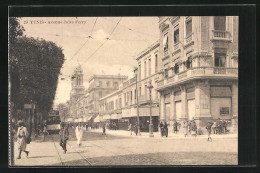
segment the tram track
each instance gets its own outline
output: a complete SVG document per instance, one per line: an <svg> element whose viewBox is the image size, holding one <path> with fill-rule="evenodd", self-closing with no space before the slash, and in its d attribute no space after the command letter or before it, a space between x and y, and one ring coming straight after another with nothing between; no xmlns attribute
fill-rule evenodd
<svg viewBox="0 0 260 173"><path fill-rule="evenodd" d="M163 162L160 160L156 159L146 156L142 155L144 156L141 156L147 159L151 160L156 164L161 163L163 165L170 165L169 163ZM109 144L109 146L113 146L113 147L122 149L123 150L127 151L132 154L135 155L140 155L140 153L137 153L125 148L114 145ZM118 153L112 151L96 144L91 143L91 145L95 146L111 153L116 155L117 157L118 155ZM131 159L127 159L125 160L129 160ZM129 163L131 163L130 161Z"/></svg>
<svg viewBox="0 0 260 173"><path fill-rule="evenodd" d="M60 159L61 166L66 166L65 162L63 161L60 153L55 142L53 138L53 137L52 135L52 140L57 153L58 153L59 161ZM75 152L89 165L92 166L94 165L84 156L78 151ZM84 166L86 166L85 164Z"/></svg>

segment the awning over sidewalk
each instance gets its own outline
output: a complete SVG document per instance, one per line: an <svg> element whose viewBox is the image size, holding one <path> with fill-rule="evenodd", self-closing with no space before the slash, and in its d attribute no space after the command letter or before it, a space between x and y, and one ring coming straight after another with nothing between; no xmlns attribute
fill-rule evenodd
<svg viewBox="0 0 260 173"><path fill-rule="evenodd" d="M100 117L98 115L94 120L95 123L100 122Z"/></svg>
<svg viewBox="0 0 260 173"><path fill-rule="evenodd" d="M122 114L112 114L111 117L111 119L121 119L122 118Z"/></svg>
<svg viewBox="0 0 260 173"><path fill-rule="evenodd" d="M123 109L122 112L122 116L123 118L132 117L136 117L137 115L137 108L131 108L129 109ZM150 110L149 106L145 107L140 107L139 110L139 116L150 116ZM159 116L159 107L152 107L152 116Z"/></svg>
<svg viewBox="0 0 260 173"><path fill-rule="evenodd" d="M108 115L103 115L103 119L106 120L107 120L111 119L110 115L106 114Z"/></svg>

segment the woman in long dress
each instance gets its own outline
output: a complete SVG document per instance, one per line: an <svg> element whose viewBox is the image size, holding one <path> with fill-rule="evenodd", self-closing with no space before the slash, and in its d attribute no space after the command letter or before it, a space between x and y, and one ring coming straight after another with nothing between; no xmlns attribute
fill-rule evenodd
<svg viewBox="0 0 260 173"><path fill-rule="evenodd" d="M76 128L75 130L77 141L78 146L80 147L81 146L81 142L83 134L83 127L80 122L79 124Z"/></svg>
<svg viewBox="0 0 260 173"><path fill-rule="evenodd" d="M21 155L22 151L24 151L28 157L29 151L26 151L26 145L27 147L26 138L28 137L28 133L27 129L22 121L18 121L18 127L19 125L17 132L17 141L18 145L19 155L17 158L17 159L21 159Z"/></svg>

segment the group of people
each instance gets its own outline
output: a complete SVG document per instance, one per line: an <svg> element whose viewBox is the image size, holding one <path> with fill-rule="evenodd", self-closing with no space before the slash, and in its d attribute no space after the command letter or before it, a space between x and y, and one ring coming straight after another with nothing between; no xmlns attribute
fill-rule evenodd
<svg viewBox="0 0 260 173"><path fill-rule="evenodd" d="M113 122L109 124L110 131L111 130L118 130L118 126L117 123Z"/></svg>
<svg viewBox="0 0 260 173"><path fill-rule="evenodd" d="M63 123L65 122L61 122L60 126L61 128L59 133L60 139L60 145L64 151L65 154L67 151L67 142L69 138L69 124ZM79 123L75 124L75 135L77 139L77 144L79 148L82 144L81 142L82 140L84 129L84 125L83 127L82 123Z"/></svg>
<svg viewBox="0 0 260 173"><path fill-rule="evenodd" d="M218 120L213 122L212 127L213 133L216 134L224 134L229 132L229 129L228 131L227 126L229 122L225 120L221 120L220 117Z"/></svg>
<svg viewBox="0 0 260 173"><path fill-rule="evenodd" d="M168 126L167 122L162 123L164 122L160 122L160 123L161 137L165 136L168 137Z"/></svg>
<svg viewBox="0 0 260 173"><path fill-rule="evenodd" d="M133 126L132 123L130 123L128 127L128 131L132 132L131 133L130 132L131 136L133 131L136 135L137 137L138 133L138 125L136 122Z"/></svg>

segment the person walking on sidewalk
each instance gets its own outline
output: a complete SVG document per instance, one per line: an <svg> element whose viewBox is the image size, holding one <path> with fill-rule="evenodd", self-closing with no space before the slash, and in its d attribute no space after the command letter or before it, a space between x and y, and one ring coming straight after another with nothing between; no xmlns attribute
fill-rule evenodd
<svg viewBox="0 0 260 173"><path fill-rule="evenodd" d="M69 138L69 132L67 124L66 126L64 122L61 122L61 127L59 135L60 135L60 145L64 151L65 155L67 150L66 147L67 141Z"/></svg>
<svg viewBox="0 0 260 173"><path fill-rule="evenodd" d="M102 135L106 135L106 124L103 124Z"/></svg>
<svg viewBox="0 0 260 173"><path fill-rule="evenodd" d="M213 123L209 122L208 123L206 127L208 134L208 141L211 141L212 142L211 134L211 130Z"/></svg>
<svg viewBox="0 0 260 173"><path fill-rule="evenodd" d="M81 123L81 121L78 126L75 128L75 132L77 140L77 144L79 148L81 146L81 142L83 134L83 127Z"/></svg>
<svg viewBox="0 0 260 173"><path fill-rule="evenodd" d="M131 133L132 136L132 124L130 122L128 129Z"/></svg>
<svg viewBox="0 0 260 173"><path fill-rule="evenodd" d="M134 130L137 137L138 131L138 127L137 122L134 127Z"/></svg>
<svg viewBox="0 0 260 173"><path fill-rule="evenodd" d="M184 121L183 124L183 131L184 137L187 137L188 135L188 121Z"/></svg>
<svg viewBox="0 0 260 173"><path fill-rule="evenodd" d="M28 157L29 151L26 151L27 144L26 140L28 136L28 132L23 121L19 120L18 123L18 127L19 125L17 132L17 141L18 145L19 155L17 158L17 159L21 159L21 155L22 151L24 151Z"/></svg>
<svg viewBox="0 0 260 173"><path fill-rule="evenodd" d="M174 133L176 133L177 135L178 129L178 123L179 122L175 121L173 127L174 125Z"/></svg>

